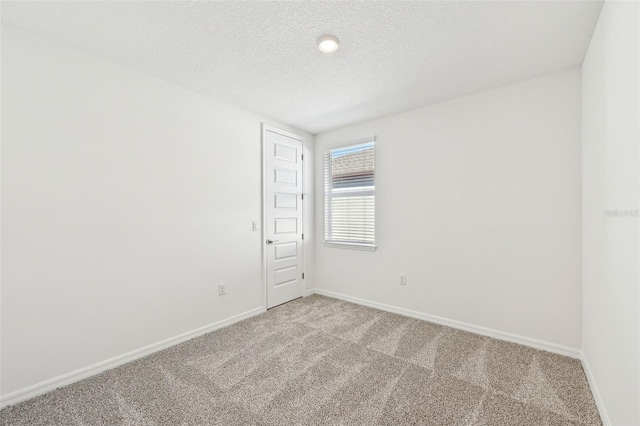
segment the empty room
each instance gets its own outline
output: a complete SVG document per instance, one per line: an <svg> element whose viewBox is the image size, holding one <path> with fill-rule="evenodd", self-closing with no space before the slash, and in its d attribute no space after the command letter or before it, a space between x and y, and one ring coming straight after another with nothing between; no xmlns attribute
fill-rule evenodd
<svg viewBox="0 0 640 426"><path fill-rule="evenodd" d="M0 425L290 425L639 426L640 414L640 2L615 0L481 1L5 1L1 1L0 150Z"/></svg>

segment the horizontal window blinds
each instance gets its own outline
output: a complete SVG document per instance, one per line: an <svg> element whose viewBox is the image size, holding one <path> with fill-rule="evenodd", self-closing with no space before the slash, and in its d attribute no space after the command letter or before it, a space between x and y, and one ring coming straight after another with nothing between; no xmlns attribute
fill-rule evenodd
<svg viewBox="0 0 640 426"><path fill-rule="evenodd" d="M375 141L363 143L324 151L324 186L325 214L325 242L374 246L375 240L375 172L374 168L375 148Z"/></svg>

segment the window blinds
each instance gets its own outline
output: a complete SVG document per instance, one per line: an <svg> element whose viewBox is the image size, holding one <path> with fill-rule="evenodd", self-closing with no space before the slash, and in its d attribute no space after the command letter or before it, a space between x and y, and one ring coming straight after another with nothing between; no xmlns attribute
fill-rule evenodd
<svg viewBox="0 0 640 426"><path fill-rule="evenodd" d="M375 183L374 174L375 142L372 140L367 142L358 144L324 151L324 174L325 242L369 246L375 246Z"/></svg>

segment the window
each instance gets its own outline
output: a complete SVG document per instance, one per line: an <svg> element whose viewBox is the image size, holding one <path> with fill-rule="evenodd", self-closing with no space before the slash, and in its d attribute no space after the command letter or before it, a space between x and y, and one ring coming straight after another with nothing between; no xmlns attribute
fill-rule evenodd
<svg viewBox="0 0 640 426"><path fill-rule="evenodd" d="M374 172L375 142L372 138L356 144L324 151L324 184L325 244L334 246L370 250L375 250L375 176Z"/></svg>

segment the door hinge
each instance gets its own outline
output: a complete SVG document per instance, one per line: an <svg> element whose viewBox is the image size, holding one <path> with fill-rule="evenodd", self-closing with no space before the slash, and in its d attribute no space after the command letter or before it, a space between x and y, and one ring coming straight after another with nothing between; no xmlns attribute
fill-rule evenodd
<svg viewBox="0 0 640 426"><path fill-rule="evenodd" d="M306 278L305 277L305 273L303 271L302 275L302 279Z"/></svg>
<svg viewBox="0 0 640 426"><path fill-rule="evenodd" d="M301 155L301 159L303 162L304 158L304 156L302 153Z"/></svg>
<svg viewBox="0 0 640 426"><path fill-rule="evenodd" d="M304 200L304 195L303 192L301 195L301 199Z"/></svg>
<svg viewBox="0 0 640 426"><path fill-rule="evenodd" d="M302 234L302 240L304 240L304 234Z"/></svg>

